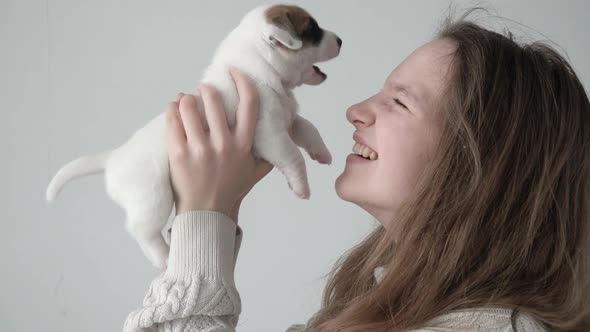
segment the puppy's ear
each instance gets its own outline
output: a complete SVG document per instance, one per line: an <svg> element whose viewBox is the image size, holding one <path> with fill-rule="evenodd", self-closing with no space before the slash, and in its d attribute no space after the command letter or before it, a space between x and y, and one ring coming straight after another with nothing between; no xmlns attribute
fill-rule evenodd
<svg viewBox="0 0 590 332"><path fill-rule="evenodd" d="M284 46L292 50L297 50L301 49L303 42L299 39L294 37L287 31L276 25L271 23L267 23L263 30L263 36L266 41L270 44L275 44L275 41L277 41Z"/></svg>

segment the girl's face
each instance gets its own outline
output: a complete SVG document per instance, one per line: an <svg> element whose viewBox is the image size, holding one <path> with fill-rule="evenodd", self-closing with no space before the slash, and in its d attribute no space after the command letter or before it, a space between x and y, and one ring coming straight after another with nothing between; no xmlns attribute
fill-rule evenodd
<svg viewBox="0 0 590 332"><path fill-rule="evenodd" d="M444 98L443 94L447 85L455 45L452 41L442 39L429 42L416 50L391 72L384 85L376 94L361 102L350 107L345 114L355 128L352 145L359 143L369 148L365 153L370 155L373 150L374 161L352 154L347 157L344 171L336 180L335 186L338 197L358 205L376 218L386 227L393 220L400 205L411 195L419 177L435 151L440 135L442 120L439 110Z"/></svg>

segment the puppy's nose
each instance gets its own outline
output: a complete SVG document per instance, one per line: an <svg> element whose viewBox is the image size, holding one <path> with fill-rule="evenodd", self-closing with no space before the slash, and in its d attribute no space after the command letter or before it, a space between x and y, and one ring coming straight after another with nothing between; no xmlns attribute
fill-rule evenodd
<svg viewBox="0 0 590 332"><path fill-rule="evenodd" d="M337 38L337 42L339 47L343 46L342 45L342 39L338 37Z"/></svg>

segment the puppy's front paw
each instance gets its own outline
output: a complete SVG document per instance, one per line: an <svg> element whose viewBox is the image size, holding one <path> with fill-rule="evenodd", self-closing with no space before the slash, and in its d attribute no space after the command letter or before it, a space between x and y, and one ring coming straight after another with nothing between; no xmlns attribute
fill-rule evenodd
<svg viewBox="0 0 590 332"><path fill-rule="evenodd" d="M290 182L288 182L288 185L291 190L301 199L309 199L310 195L310 191L309 186L301 186L294 190Z"/></svg>
<svg viewBox="0 0 590 332"><path fill-rule="evenodd" d="M321 151L313 151L309 153L310 157L314 160L318 161L321 164L331 164L332 160L332 156L328 150L323 150Z"/></svg>
<svg viewBox="0 0 590 332"><path fill-rule="evenodd" d="M294 191L295 194L301 199L309 199L310 195L310 194L309 190L305 191Z"/></svg>

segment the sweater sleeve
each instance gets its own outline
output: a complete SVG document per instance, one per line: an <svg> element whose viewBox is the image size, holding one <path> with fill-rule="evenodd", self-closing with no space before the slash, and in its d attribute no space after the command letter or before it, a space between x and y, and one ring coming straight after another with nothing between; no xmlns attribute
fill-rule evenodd
<svg viewBox="0 0 590 332"><path fill-rule="evenodd" d="M235 331L241 309L241 300L234 281L234 271L242 237L242 229L224 214L213 211L189 211L175 217L172 228L168 269L153 280L143 301L143 306L128 315L124 327L124 332L150 331L154 332L173 331Z"/></svg>

